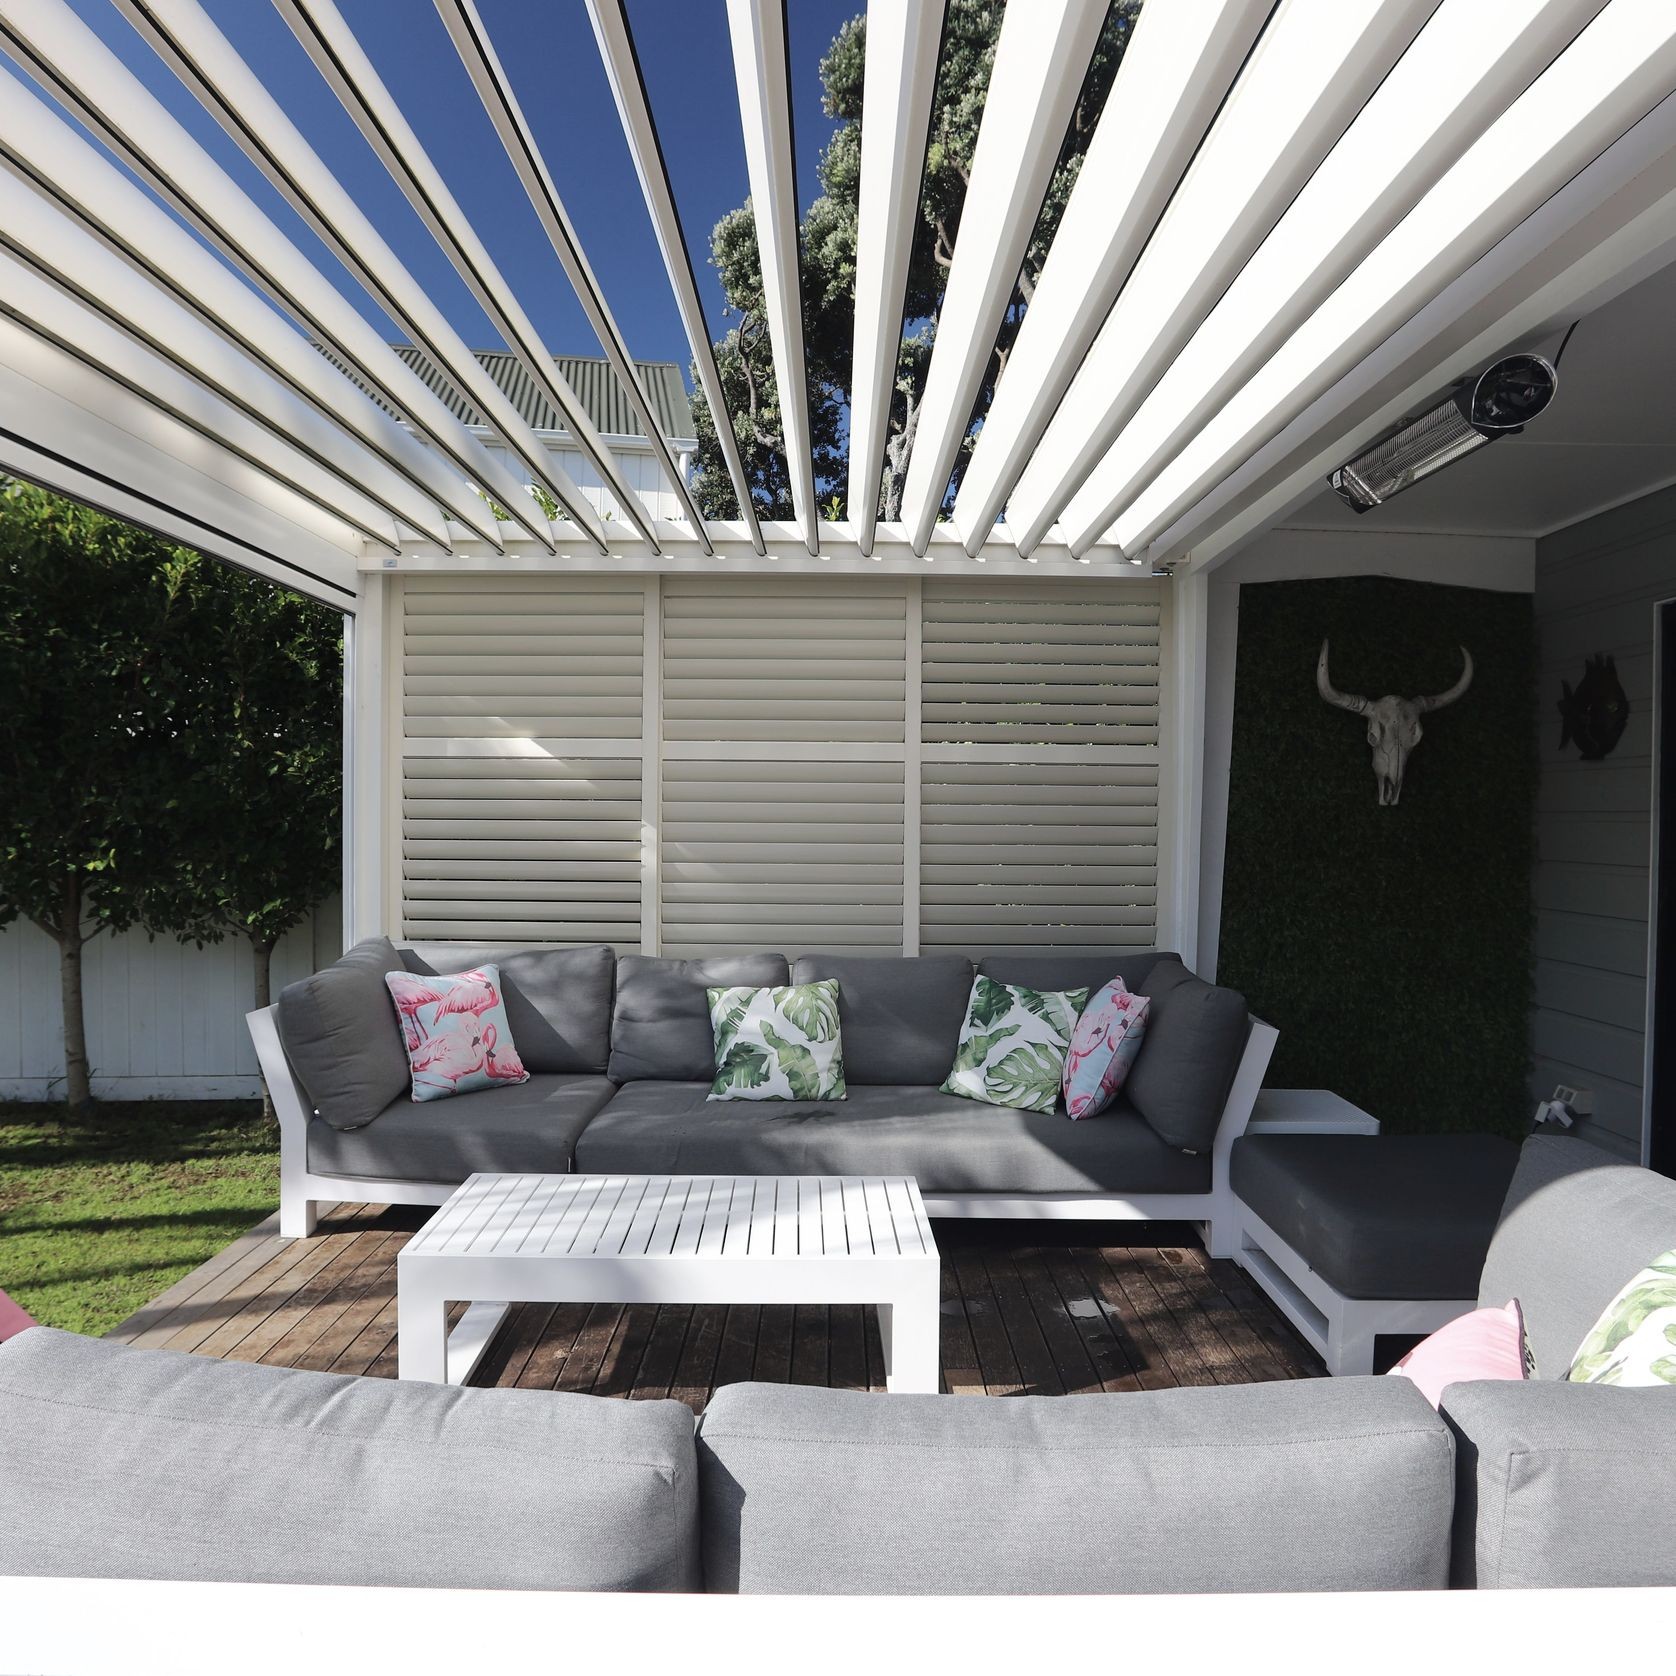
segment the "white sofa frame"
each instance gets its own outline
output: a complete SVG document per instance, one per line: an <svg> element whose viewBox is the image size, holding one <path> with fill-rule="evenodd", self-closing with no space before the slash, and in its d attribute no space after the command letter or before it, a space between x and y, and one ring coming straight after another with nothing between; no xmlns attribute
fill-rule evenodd
<svg viewBox="0 0 1676 1676"><path fill-rule="evenodd" d="M1068 1192L1027 1195L1011 1193L925 1194L924 1205L929 1216L1029 1220L1187 1221L1198 1225L1211 1257L1234 1257L1239 1236L1239 1210L1227 1182L1231 1144L1246 1130L1279 1033L1270 1025L1253 1019L1213 1144L1211 1188L1204 1193L1119 1195ZM440 1206L459 1184L330 1175L310 1170L307 1160L307 1131L312 1108L284 1053L277 1029L277 1005L247 1013L247 1022L281 1131L280 1234L303 1239L314 1233L321 1205L343 1201Z"/></svg>

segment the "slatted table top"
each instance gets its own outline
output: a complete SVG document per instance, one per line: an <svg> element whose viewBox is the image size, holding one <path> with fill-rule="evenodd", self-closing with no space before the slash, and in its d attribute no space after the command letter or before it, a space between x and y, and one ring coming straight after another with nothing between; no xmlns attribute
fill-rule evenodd
<svg viewBox="0 0 1676 1676"><path fill-rule="evenodd" d="M643 1260L707 1258L752 1262L841 1257L936 1260L937 1251L915 1179L903 1176L476 1175L471 1176L403 1250L400 1261L445 1257Z"/></svg>

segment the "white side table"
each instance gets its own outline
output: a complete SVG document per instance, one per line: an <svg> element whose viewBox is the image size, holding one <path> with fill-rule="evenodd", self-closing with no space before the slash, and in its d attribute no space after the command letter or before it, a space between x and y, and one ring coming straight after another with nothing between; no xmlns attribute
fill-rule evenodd
<svg viewBox="0 0 1676 1676"><path fill-rule="evenodd" d="M1379 1120L1328 1089L1277 1089L1265 1088L1258 1092L1246 1133L1285 1134L1308 1133L1377 1135L1380 1131Z"/></svg>

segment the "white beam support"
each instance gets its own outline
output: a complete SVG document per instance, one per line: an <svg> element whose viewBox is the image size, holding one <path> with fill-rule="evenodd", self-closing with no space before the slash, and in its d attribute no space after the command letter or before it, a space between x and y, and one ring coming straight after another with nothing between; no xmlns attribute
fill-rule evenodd
<svg viewBox="0 0 1676 1676"><path fill-rule="evenodd" d="M622 0L587 0L589 15L652 225L738 504L739 513L757 553L765 550L745 468L739 449L697 285Z"/></svg>
<svg viewBox="0 0 1676 1676"><path fill-rule="evenodd" d="M952 517L972 557L981 550L1013 490L1272 9L1272 0L1202 0L1200 4L1146 7L1134 29L971 458L965 470Z"/></svg>
<svg viewBox="0 0 1676 1676"><path fill-rule="evenodd" d="M633 408L665 476L701 542L705 540L702 517L663 431L638 369L589 262L530 127L473 0L436 0L437 8L467 72L607 358Z"/></svg>
<svg viewBox="0 0 1676 1676"><path fill-rule="evenodd" d="M1033 549L1169 365L1391 68L1435 6L1435 0L1282 0L1106 320L1008 503L1007 521L1023 551Z"/></svg>
<svg viewBox="0 0 1676 1676"><path fill-rule="evenodd" d="M820 533L813 466L808 383L803 331L798 202L783 0L728 0L728 14L744 143L794 515L810 556L819 553Z"/></svg>
<svg viewBox="0 0 1676 1676"><path fill-rule="evenodd" d="M1614 0L1498 119L1410 213L1206 425L1125 515L1122 525L1138 548L1152 541L1201 496L1275 436L1416 313L1506 238L1573 177L1676 89L1676 10L1659 0Z"/></svg>
<svg viewBox="0 0 1676 1676"><path fill-rule="evenodd" d="M1011 297L1108 9L1085 0L1035 0L1004 12L924 393L903 495L903 516L919 551L930 539Z"/></svg>
<svg viewBox="0 0 1676 1676"><path fill-rule="evenodd" d="M920 191L945 10L944 0L870 0L867 22L856 264L856 286L849 439L848 507L864 554L871 554L878 518L878 504L902 334L906 284L920 215Z"/></svg>
<svg viewBox="0 0 1676 1676"><path fill-rule="evenodd" d="M322 75L488 317L614 497L623 516L655 547L652 522L636 491L630 487L579 397L558 369L553 356L351 30L332 0L273 0ZM566 485L566 495L548 485L573 516L593 510L563 469L552 463L551 475ZM579 520L595 534L588 516Z"/></svg>

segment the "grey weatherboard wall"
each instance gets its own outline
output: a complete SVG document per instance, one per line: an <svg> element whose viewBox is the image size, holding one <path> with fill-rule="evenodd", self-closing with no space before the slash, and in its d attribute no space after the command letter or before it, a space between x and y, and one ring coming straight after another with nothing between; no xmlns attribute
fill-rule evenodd
<svg viewBox="0 0 1676 1676"><path fill-rule="evenodd" d="M1540 670L1538 717L1540 763L1537 832L1533 1094L1548 1095L1558 1081L1593 1089L1597 1115L1582 1127L1592 1140L1624 1156L1637 1157L1641 1143L1651 823L1654 625L1657 602L1676 596L1676 489L1667 489L1580 522L1538 542L1535 600ZM1575 745L1559 748L1561 679L1576 686L1588 654L1611 653L1631 708L1627 729L1613 753L1601 762L1583 762Z"/></svg>

